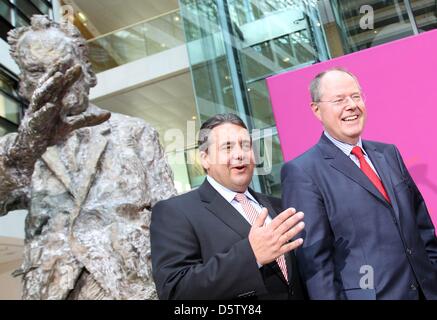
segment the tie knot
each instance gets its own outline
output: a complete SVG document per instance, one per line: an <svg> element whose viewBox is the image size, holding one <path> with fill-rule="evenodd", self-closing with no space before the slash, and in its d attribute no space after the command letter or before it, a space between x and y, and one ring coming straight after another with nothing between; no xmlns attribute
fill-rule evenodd
<svg viewBox="0 0 437 320"><path fill-rule="evenodd" d="M235 200L239 202L242 202L247 201L247 196L246 198L245 194L241 193L237 193L235 196Z"/></svg>
<svg viewBox="0 0 437 320"><path fill-rule="evenodd" d="M362 149L358 146L356 146L352 149L351 153L357 157L359 159L363 158L364 157Z"/></svg>

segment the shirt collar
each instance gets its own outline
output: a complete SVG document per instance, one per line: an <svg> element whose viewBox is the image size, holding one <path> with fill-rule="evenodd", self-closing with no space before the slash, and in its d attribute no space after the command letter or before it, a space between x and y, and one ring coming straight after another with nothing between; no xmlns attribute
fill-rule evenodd
<svg viewBox="0 0 437 320"><path fill-rule="evenodd" d="M211 185L226 201L230 203L234 200L237 193L237 192L231 190L225 187L219 183L213 178L211 176L207 175L207 180ZM243 193L245 194L247 198L256 203L258 203L254 197L249 193L248 189Z"/></svg>
<svg viewBox="0 0 437 320"><path fill-rule="evenodd" d="M363 154L366 155L368 155L367 154L363 147L361 137L359 137L359 139L356 145L352 145L338 140L334 138L325 130L324 133L327 138L336 146L343 152L348 156L351 155L352 150L355 146L359 146L363 151Z"/></svg>

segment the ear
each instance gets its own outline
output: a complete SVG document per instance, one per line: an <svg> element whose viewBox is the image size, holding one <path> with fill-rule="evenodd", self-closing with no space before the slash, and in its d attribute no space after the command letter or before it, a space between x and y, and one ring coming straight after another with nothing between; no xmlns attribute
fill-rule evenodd
<svg viewBox="0 0 437 320"><path fill-rule="evenodd" d="M321 112L319 104L315 102L312 102L311 105L310 105L314 115L315 115L316 119L317 117L319 121L322 121L321 116Z"/></svg>
<svg viewBox="0 0 437 320"><path fill-rule="evenodd" d="M207 171L209 169L210 165L209 160L209 156L207 152L205 151L200 151L200 162L203 168Z"/></svg>

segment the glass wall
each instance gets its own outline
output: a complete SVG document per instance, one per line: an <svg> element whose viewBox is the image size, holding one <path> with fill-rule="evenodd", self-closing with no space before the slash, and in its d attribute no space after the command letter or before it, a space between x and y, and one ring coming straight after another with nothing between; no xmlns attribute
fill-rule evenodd
<svg viewBox="0 0 437 320"><path fill-rule="evenodd" d="M237 112L237 104L234 88L236 84L232 78L232 71L229 64L232 60L226 52L224 36L221 30L219 13L217 5L214 1L209 0L203 1L194 1L189 0L181 2L181 13L183 19L186 41L191 67L191 73L194 84L197 109L201 123L214 114L228 112Z"/></svg>
<svg viewBox="0 0 437 320"><path fill-rule="evenodd" d="M88 42L90 53L90 60L96 73L101 72L145 57L179 46L185 43L181 20L179 14L179 10L175 10L158 17L153 18L95 38Z"/></svg>
<svg viewBox="0 0 437 320"><path fill-rule="evenodd" d="M339 0L324 2L324 9L328 14L327 20L329 20L329 14L333 16L333 21L325 21L325 28L330 30L333 36L327 38L329 46L333 49L332 57L361 50L433 29L437 28L436 6L436 2L431 0L374 0L372 1L360 0L349 1ZM332 27L330 22L334 22L336 30L332 33ZM335 34L337 33L339 39L336 39Z"/></svg>
<svg viewBox="0 0 437 320"><path fill-rule="evenodd" d="M0 70L0 136L12 132L16 131L21 119L22 113L22 107L19 100L17 92L17 81L5 71Z"/></svg>
<svg viewBox="0 0 437 320"><path fill-rule="evenodd" d="M437 28L437 2L434 0L410 0L411 5L413 13L416 23L419 32L424 32L433 29Z"/></svg>
<svg viewBox="0 0 437 320"><path fill-rule="evenodd" d="M35 14L45 14L49 16L49 17L53 17L52 6L52 0L0 0L0 37L6 41L7 37L7 32L12 29L16 27L20 27L29 25L31 16Z"/></svg>
<svg viewBox="0 0 437 320"><path fill-rule="evenodd" d="M322 61L436 28L437 24L436 9L436 2L427 0L299 0L179 0L191 66L193 85L196 98L197 109L201 122L215 113L234 112L240 115L256 138L254 142L255 151L260 158L257 167L258 174L254 179L253 186L256 190L276 195L280 195L280 181L279 172L283 162L265 78L281 72L300 68Z"/></svg>
<svg viewBox="0 0 437 320"><path fill-rule="evenodd" d="M364 49L387 42L409 36L414 34L414 26L411 22L404 1L395 0L383 1L345 1L337 0L331 2L334 10L336 19L341 31L343 39L343 44L346 53L348 53ZM367 12L370 19L365 19L361 12Z"/></svg>
<svg viewBox="0 0 437 320"><path fill-rule="evenodd" d="M279 175L282 158L267 88L265 78L276 73L297 68L329 58L325 37L315 1L241 0L216 1L210 0L204 1L180 0L181 12L183 19L198 113L202 122L216 113L231 112L239 114L254 135L255 129L257 137L254 141L255 152L258 156L257 174L254 178L252 187L256 190L278 195L280 191L280 179Z"/></svg>

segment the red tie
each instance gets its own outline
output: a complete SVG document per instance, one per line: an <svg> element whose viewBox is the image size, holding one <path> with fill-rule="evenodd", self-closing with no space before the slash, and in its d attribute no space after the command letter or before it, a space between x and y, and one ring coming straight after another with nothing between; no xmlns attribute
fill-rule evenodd
<svg viewBox="0 0 437 320"><path fill-rule="evenodd" d="M250 222L251 226L254 223L259 214L259 213L252 205L245 195L241 193L237 193L235 197L235 200L239 202L241 205L246 216ZM284 276L288 283L288 277L286 263L284 255L279 256L276 260Z"/></svg>
<svg viewBox="0 0 437 320"><path fill-rule="evenodd" d="M362 150L359 146L356 146L353 148L351 153L357 157L359 161L361 169L364 173L370 180L373 184L379 191L389 203L391 203L386 191L381 181L377 175L365 159Z"/></svg>

